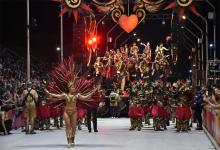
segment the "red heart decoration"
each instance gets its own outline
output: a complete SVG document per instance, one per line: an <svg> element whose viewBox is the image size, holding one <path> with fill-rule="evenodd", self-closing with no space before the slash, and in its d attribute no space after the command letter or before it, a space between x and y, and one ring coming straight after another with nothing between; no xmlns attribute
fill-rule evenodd
<svg viewBox="0 0 220 150"><path fill-rule="evenodd" d="M128 33L129 33L137 27L138 23L138 17L135 15L133 14L129 16L129 17L125 15L121 15L120 20L119 18L119 23L120 27Z"/></svg>

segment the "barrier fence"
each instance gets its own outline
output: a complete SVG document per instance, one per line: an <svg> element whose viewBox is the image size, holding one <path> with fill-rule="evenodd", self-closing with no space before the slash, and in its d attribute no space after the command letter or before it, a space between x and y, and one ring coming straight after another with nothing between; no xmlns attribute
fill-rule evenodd
<svg viewBox="0 0 220 150"><path fill-rule="evenodd" d="M206 107L203 111L203 124L205 128L206 128L210 135L211 135L218 145L220 148L220 111L217 111L217 110Z"/></svg>

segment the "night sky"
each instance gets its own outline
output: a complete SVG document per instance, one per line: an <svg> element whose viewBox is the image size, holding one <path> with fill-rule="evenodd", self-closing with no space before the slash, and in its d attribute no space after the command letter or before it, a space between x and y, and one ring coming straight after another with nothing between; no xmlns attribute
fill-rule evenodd
<svg viewBox="0 0 220 150"><path fill-rule="evenodd" d="M48 61L57 61L59 55L57 51L56 52L56 47L59 46L60 30L60 25L59 10L57 2L52 2L48 0L30 0L30 16L32 24L36 18L36 27L31 28L31 52L32 56L39 57L43 60ZM26 54L26 5L25 0L0 0L0 43L6 47L19 47L14 49L19 53ZM164 41L165 37L170 34L170 21L166 19L166 24L164 25L161 24L161 20L153 21L146 20L144 24L139 25L135 31L140 38L144 41L150 41L153 48L154 49L159 42ZM66 56L75 52L72 48L72 37L73 39L72 30L72 23L73 19L66 14L64 17L64 55ZM114 24L110 18L107 18L104 25L100 26L99 31L99 35L102 41L101 43L105 43L106 39L105 39L107 30L109 30L112 26ZM201 14L206 16L208 11L211 11L211 8L207 6L204 2L200 2L202 3L196 6L198 10ZM118 27L114 31L111 35L113 38L123 30ZM125 33L118 41L119 44L124 41L129 35ZM192 18L198 23L202 22L191 13ZM105 51L105 44L99 45L100 51ZM217 6L217 0L209 0ZM217 21L217 34L218 32L220 23ZM217 19L220 20L219 13L217 9ZM170 11L162 11L165 13L170 13ZM132 39L127 42L131 43L133 39ZM219 49L219 43L216 48ZM212 25L210 22L210 30ZM217 35L217 39L220 37ZM218 56L219 58L219 51Z"/></svg>

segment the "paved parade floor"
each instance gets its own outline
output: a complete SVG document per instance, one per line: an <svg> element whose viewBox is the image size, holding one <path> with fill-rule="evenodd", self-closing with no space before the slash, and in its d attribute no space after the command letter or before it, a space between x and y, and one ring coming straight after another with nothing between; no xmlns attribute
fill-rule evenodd
<svg viewBox="0 0 220 150"><path fill-rule="evenodd" d="M140 131L129 131L129 118L120 118L112 119L108 118L106 119L98 119L98 125L99 133L89 133L86 127L84 125L82 131L77 131L75 143L77 143L75 147L70 149L81 150L214 150L214 147L206 135L203 131L196 131L193 127L192 131L185 133L176 133L173 124L165 131L154 131L151 126L146 126ZM22 132L20 130L12 131L13 134L6 136L0 136L0 150L59 150L68 149L66 145L66 141L64 129L59 130L41 131L35 131L38 133L34 135L26 135Z"/></svg>

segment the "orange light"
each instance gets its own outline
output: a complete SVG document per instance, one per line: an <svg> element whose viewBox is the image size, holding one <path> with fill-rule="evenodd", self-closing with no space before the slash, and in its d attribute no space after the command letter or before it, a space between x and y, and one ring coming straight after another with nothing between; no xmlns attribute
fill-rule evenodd
<svg viewBox="0 0 220 150"><path fill-rule="evenodd" d="M96 42L97 40L96 36L95 38L94 36L92 39L93 42Z"/></svg>
<svg viewBox="0 0 220 150"><path fill-rule="evenodd" d="M90 40L88 40L88 44L91 45L93 44L93 42L90 38Z"/></svg>

